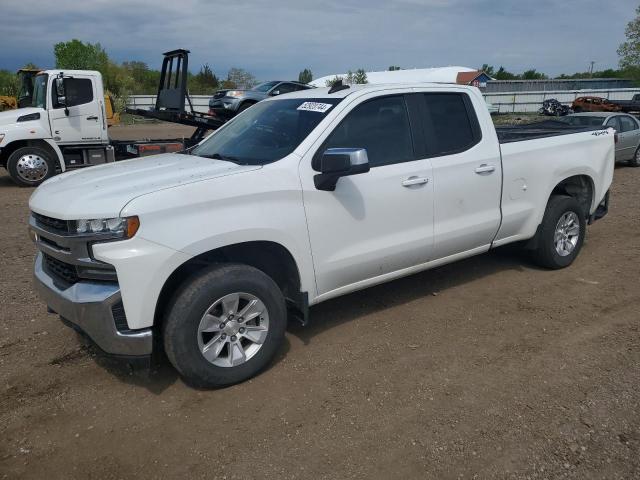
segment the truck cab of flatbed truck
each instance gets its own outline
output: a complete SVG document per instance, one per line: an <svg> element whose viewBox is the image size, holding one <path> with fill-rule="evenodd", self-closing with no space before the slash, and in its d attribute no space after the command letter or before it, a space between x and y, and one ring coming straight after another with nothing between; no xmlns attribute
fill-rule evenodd
<svg viewBox="0 0 640 480"><path fill-rule="evenodd" d="M0 113L0 162L9 172L14 181L24 186L35 186L58 172L63 172L70 168L104 163L114 160L113 148L109 144L106 108L102 77L98 71L70 70L46 70L35 76L32 103L30 107Z"/></svg>

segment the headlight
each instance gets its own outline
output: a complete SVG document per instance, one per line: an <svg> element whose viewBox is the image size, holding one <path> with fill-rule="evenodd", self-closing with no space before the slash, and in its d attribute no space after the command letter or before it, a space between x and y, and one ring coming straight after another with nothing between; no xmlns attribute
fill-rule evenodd
<svg viewBox="0 0 640 480"><path fill-rule="evenodd" d="M226 92L225 96L230 97L238 98L244 96L244 91L236 90L233 90Z"/></svg>
<svg viewBox="0 0 640 480"><path fill-rule="evenodd" d="M76 221L76 233L103 233L116 234L125 238L130 238L134 236L140 225L137 215L132 217L122 217L103 219L84 219Z"/></svg>
<svg viewBox="0 0 640 480"><path fill-rule="evenodd" d="M5 134L1 133L0 134L0 142L1 144L5 136Z"/></svg>

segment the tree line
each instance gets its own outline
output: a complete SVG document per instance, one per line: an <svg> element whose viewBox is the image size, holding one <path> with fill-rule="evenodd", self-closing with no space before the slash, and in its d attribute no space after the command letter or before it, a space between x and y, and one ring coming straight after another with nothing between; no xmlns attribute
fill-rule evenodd
<svg viewBox="0 0 640 480"><path fill-rule="evenodd" d="M160 71L149 67L147 63L140 61L126 61L119 63L110 58L104 48L98 43L93 44L74 39L67 42L61 42L54 45L55 68L61 69L98 70L102 75L105 89L110 93L119 98L140 94L153 94L157 92L160 76ZM234 67L228 70L226 77L219 78L208 64L203 64L197 73L189 72L187 80L190 94L210 94L221 88L251 88L257 84L257 79L253 74L241 68ZM0 95L15 96L18 88L16 72L5 70L0 70ZM34 69L39 67L30 64Z"/></svg>

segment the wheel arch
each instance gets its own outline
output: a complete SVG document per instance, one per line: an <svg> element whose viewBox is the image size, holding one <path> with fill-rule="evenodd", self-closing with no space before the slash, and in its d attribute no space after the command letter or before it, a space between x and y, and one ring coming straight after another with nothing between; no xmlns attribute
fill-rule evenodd
<svg viewBox="0 0 640 480"><path fill-rule="evenodd" d="M198 272L212 265L226 263L239 263L251 266L261 271L274 280L281 290L287 302L288 307L305 323L308 313L308 299L307 292L301 292L301 278L299 268L291 252L285 247L279 243L271 241L250 241L223 246L204 252L183 263L170 274L160 291L154 314L154 327L161 325L165 311L175 292L186 280Z"/></svg>
<svg viewBox="0 0 640 480"><path fill-rule="evenodd" d="M247 107L255 105L258 101L250 99L247 99L247 100L240 101L242 102L238 105L238 111L246 106Z"/></svg>
<svg viewBox="0 0 640 480"><path fill-rule="evenodd" d="M0 165L6 168L9 156L19 148L28 147L33 147L40 148L46 151L57 161L60 171L65 172L65 167L62 154L60 149L55 142L44 139L31 139L27 140L16 140L3 147L0 153Z"/></svg>
<svg viewBox="0 0 640 480"><path fill-rule="evenodd" d="M555 195L565 195L573 197L577 199L583 209L585 218L588 218L591 211L594 206L593 204L594 200L595 184L592 177L586 174L581 174L568 177L557 183L550 193L548 201Z"/></svg>

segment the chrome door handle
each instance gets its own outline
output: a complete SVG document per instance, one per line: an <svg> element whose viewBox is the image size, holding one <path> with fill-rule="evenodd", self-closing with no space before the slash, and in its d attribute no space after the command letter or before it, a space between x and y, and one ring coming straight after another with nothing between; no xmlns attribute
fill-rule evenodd
<svg viewBox="0 0 640 480"><path fill-rule="evenodd" d="M486 173L490 173L494 171L496 167L493 165L483 164L481 165L475 169L475 173L480 174Z"/></svg>
<svg viewBox="0 0 640 480"><path fill-rule="evenodd" d="M90 116L86 118L88 119L86 120L98 120L98 116Z"/></svg>
<svg viewBox="0 0 640 480"><path fill-rule="evenodd" d="M402 181L402 186L407 187L413 186L416 185L422 185L428 183L428 178L424 177L417 177L413 176L415 177L410 177Z"/></svg>

